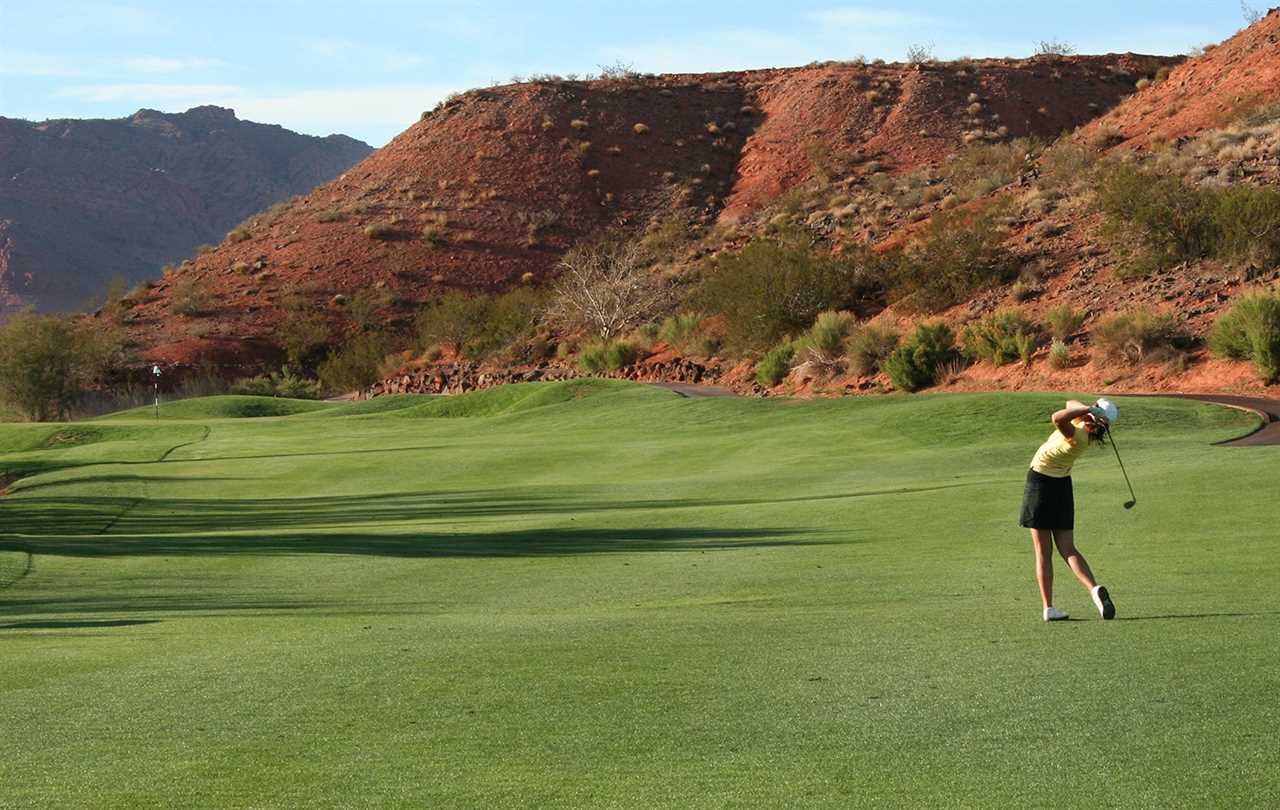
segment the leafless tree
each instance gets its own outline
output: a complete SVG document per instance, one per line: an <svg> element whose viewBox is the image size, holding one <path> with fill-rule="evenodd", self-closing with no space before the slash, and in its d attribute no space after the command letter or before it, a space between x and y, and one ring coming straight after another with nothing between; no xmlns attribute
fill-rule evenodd
<svg viewBox="0 0 1280 810"><path fill-rule="evenodd" d="M1258 22L1267 14L1241 0L1241 10L1246 22L1250 26Z"/></svg>
<svg viewBox="0 0 1280 810"><path fill-rule="evenodd" d="M559 266L560 274L554 285L554 294L549 316L568 329L589 328L606 342L642 324L665 307L671 294L670 285L652 273L644 251L634 242L611 241L578 246L565 255Z"/></svg>

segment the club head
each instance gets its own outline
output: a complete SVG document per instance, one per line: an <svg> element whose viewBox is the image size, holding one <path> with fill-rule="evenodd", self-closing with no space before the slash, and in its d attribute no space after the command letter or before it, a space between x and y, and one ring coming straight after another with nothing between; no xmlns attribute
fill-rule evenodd
<svg viewBox="0 0 1280 810"><path fill-rule="evenodd" d="M1123 505L1126 510L1131 509L1136 505L1136 500L1128 500Z"/></svg>

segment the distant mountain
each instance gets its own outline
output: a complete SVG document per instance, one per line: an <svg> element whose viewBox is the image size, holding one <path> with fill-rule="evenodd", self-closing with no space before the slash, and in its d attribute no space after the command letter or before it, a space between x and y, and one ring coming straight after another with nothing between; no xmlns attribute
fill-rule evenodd
<svg viewBox="0 0 1280 810"><path fill-rule="evenodd" d="M130 283L159 277L161 265L188 257L201 243L218 243L229 229L253 213L331 180L374 151L366 143L341 135L318 137L297 134L281 127L238 120L233 110L205 105L172 115L143 108L129 118L33 122L0 117L0 314L28 304L47 311L75 308L102 293L110 279L120 277Z"/></svg>

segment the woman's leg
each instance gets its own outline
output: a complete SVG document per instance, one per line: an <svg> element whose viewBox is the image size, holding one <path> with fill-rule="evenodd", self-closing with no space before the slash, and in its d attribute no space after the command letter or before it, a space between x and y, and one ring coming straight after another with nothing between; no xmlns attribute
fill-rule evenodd
<svg viewBox="0 0 1280 810"><path fill-rule="evenodd" d="M1053 569L1052 553L1053 549L1052 535L1050 530L1032 528L1031 532L1036 556L1036 577L1044 607L1052 607Z"/></svg>
<svg viewBox="0 0 1280 810"><path fill-rule="evenodd" d="M1081 553L1076 549L1072 530L1052 530L1053 539L1061 555L1068 564L1078 579L1086 588L1091 590L1096 587L1097 583L1087 562Z"/></svg>

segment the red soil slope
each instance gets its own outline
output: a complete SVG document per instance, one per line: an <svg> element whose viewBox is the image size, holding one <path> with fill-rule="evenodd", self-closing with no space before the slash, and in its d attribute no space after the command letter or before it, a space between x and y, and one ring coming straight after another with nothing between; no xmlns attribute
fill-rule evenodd
<svg viewBox="0 0 1280 810"><path fill-rule="evenodd" d="M233 350L233 341L249 337L244 353L256 358L275 338L286 298L299 291L313 307L327 309L336 335L344 328L340 299L370 286L387 291L384 319L403 328L420 305L451 289L489 292L550 277L561 254L577 241L612 226L637 228L668 217L739 220L831 165L902 171L938 161L961 146L965 132L1051 137L1080 125L1133 92L1133 67L1152 58L1121 55L903 66L846 64L710 75L684 75L591 82L549 81L473 91L440 107L349 172L251 226L249 238L199 256L149 291L128 316L134 338L154 359L175 362ZM213 304L197 316L175 315L171 306L175 291L193 280L207 290Z"/></svg>
<svg viewBox="0 0 1280 810"><path fill-rule="evenodd" d="M1189 60L1171 71L1166 79L1147 87L1081 131L1079 137L1086 140L1105 140L1123 147L1143 147L1155 140L1173 140L1224 126L1241 116L1267 106L1280 103L1280 11L1275 8L1263 19L1195 59Z"/></svg>
<svg viewBox="0 0 1280 810"><path fill-rule="evenodd" d="M0 312L28 303L47 310L75 307L102 293L108 280L116 276L131 282L158 276L161 265L187 257L201 242L216 242L237 222L279 200L306 191L330 179L373 151L366 144L341 135L319 138L293 133L276 126L239 121L231 110L201 106L177 115L145 110L120 120L56 120L36 123L0 117Z"/></svg>

